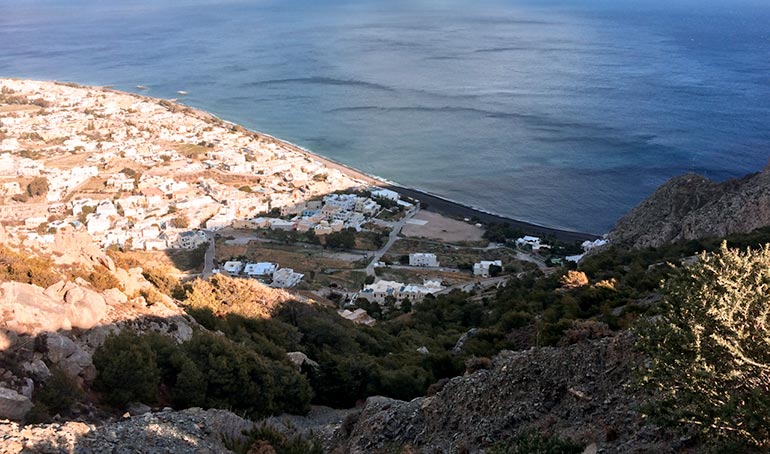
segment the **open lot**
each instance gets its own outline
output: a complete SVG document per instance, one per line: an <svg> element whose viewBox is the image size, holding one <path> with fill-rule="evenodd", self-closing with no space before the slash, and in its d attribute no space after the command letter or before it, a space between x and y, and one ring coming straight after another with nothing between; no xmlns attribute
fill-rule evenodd
<svg viewBox="0 0 770 454"><path fill-rule="evenodd" d="M315 247L307 247L303 245L291 245L253 241L246 243L221 238L216 243L216 260L221 263L228 260L243 257L250 261L261 261L278 263L280 267L291 268L297 272L305 274L304 283L310 288L327 287L331 284L353 290L360 289L366 276L364 272L358 270L364 268L363 256L352 253L330 251Z"/></svg>
<svg viewBox="0 0 770 454"><path fill-rule="evenodd" d="M455 220L439 214L423 210L420 210L410 222L406 224L402 230L402 234L407 237L422 238L432 239L448 243L480 243L484 242L483 237L484 230L466 222Z"/></svg>

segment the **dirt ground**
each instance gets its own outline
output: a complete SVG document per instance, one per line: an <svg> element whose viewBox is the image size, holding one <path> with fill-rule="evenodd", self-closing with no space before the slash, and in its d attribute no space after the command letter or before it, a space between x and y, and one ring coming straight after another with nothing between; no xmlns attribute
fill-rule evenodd
<svg viewBox="0 0 770 454"><path fill-rule="evenodd" d="M425 222L424 226L413 223L407 223L402 230L403 234L408 237L425 238L438 240L449 243L482 242L484 230L470 223L459 221L431 212L422 210L414 216L413 221L421 222Z"/></svg>

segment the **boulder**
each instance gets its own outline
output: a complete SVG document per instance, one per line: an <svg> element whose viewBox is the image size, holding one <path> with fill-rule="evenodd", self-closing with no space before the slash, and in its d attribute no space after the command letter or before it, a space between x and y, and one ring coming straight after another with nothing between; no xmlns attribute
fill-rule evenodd
<svg viewBox="0 0 770 454"><path fill-rule="evenodd" d="M105 299L106 304L113 306L118 305L124 304L128 301L128 297L124 293L117 289L109 289L103 292L103 295Z"/></svg>
<svg viewBox="0 0 770 454"><path fill-rule="evenodd" d="M306 364L314 368L318 368L320 364L308 358L307 355L302 352L288 352L287 355L290 360L299 368Z"/></svg>
<svg viewBox="0 0 770 454"><path fill-rule="evenodd" d="M11 389L0 387L0 419L22 420L31 409L33 405L29 398Z"/></svg>
<svg viewBox="0 0 770 454"><path fill-rule="evenodd" d="M128 405L127 412L132 416L144 415L145 414L151 412L151 408L146 405L141 403L133 402Z"/></svg>
<svg viewBox="0 0 770 454"><path fill-rule="evenodd" d="M22 368L26 374L30 375L36 379L40 381L45 381L51 374L49 369L43 361L39 359L33 359L33 360L22 364Z"/></svg>
<svg viewBox="0 0 770 454"><path fill-rule="evenodd" d="M63 305L38 286L16 282L5 282L0 284L0 327L18 334L37 334L43 332L54 332L60 330L70 330L72 326Z"/></svg>
<svg viewBox="0 0 770 454"><path fill-rule="evenodd" d="M15 345L18 340L18 336L13 331L8 331L0 330L0 351L6 351Z"/></svg>
<svg viewBox="0 0 770 454"><path fill-rule="evenodd" d="M104 297L100 294L92 290L82 287L76 287L67 291L64 296L66 312L74 328L88 329L98 325L107 313L107 306Z"/></svg>
<svg viewBox="0 0 770 454"><path fill-rule="evenodd" d="M59 364L75 353L78 349L77 345L70 339L60 334L54 333L47 333L45 337L46 356L53 364Z"/></svg>

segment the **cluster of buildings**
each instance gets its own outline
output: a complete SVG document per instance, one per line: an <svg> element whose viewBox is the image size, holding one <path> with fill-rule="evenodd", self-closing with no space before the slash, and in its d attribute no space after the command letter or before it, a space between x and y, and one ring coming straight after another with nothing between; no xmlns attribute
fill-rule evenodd
<svg viewBox="0 0 770 454"><path fill-rule="evenodd" d="M301 281L304 276L303 274L294 272L292 268L280 268L278 264L269 262L249 262L245 263L241 261L227 261L221 268L232 276L240 276L258 279L276 288L290 288L295 286Z"/></svg>
<svg viewBox="0 0 770 454"><path fill-rule="evenodd" d="M539 237L529 236L524 236L517 239L515 243L517 247L526 247L531 248L532 252L539 253L543 249L550 249L551 246L543 243Z"/></svg>
<svg viewBox="0 0 770 454"><path fill-rule="evenodd" d="M285 229L310 230L323 234L349 227L360 229L366 218L380 209L374 200L332 193L362 188L363 183L348 176L296 148L267 136L249 132L217 119L197 114L188 109L167 102L99 89L46 82L0 79L5 91L20 99L43 100L50 104L42 115L37 109L23 109L0 117L0 220L23 229L40 231L40 225L53 215L57 218L47 228L54 229L67 224L84 227L102 246L118 245L142 249L186 248L206 240L200 229L215 230L243 223ZM49 187L43 201L26 204L12 200L12 196L23 193L30 178L45 177ZM259 217L275 209L296 215L292 221ZM333 194L316 203L308 202L325 194Z"/></svg>
<svg viewBox="0 0 770 454"><path fill-rule="evenodd" d="M419 303L423 301L427 295L434 295L445 289L439 280L427 280L422 285L414 284L405 284L400 282L384 280L380 280L371 284L365 286L358 294L358 298L362 298L372 302L383 304L392 298L397 307L407 299L413 303Z"/></svg>
<svg viewBox="0 0 770 454"><path fill-rule="evenodd" d="M350 228L360 231L366 222L379 213L381 206L375 201L368 197L362 197L355 194L327 194L320 200L304 201L296 204L284 206L279 210L282 218L268 217L262 216L237 222L233 225L240 227L304 232L311 231L320 236Z"/></svg>

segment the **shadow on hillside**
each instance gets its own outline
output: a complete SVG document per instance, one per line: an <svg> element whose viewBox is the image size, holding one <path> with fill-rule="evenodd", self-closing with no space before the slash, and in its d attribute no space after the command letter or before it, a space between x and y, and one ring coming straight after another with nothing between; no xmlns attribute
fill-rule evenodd
<svg viewBox="0 0 770 454"><path fill-rule="evenodd" d="M169 391L162 381L157 389L158 400L145 403L157 405L149 412L137 412L129 418L123 415L132 405L105 406L106 398L93 390L96 369L93 364L93 353L113 332L133 330L148 335L152 333L161 334L170 341L160 347L166 349L192 334L187 328L195 324L186 316L161 317L143 316L113 324L99 325L89 329L60 330L56 332L43 332L33 335L0 327L0 372L4 381L3 388L12 389L20 394L4 393L0 398L0 408L7 412L0 417L14 419L25 427L16 432L9 422L0 422L0 432L9 436L2 444L8 452L222 452L224 440L241 440L243 430L253 427L252 422L225 410L203 410L192 405L174 405L180 410L170 411ZM289 360L265 362L268 372L277 366L278 374L294 369ZM210 351L213 362L233 363L232 352L224 348L223 352ZM35 406L23 417L18 417L32 404L22 396L30 394L30 384L35 384L31 399ZM133 367L140 368L141 364L118 363L128 377ZM205 405L205 407L228 407L224 405ZM255 380L260 378L252 374L248 378Z"/></svg>

